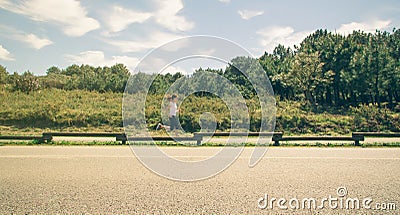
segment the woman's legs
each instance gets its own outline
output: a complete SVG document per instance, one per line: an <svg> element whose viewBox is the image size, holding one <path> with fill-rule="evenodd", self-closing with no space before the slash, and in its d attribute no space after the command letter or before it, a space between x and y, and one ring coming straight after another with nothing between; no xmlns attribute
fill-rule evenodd
<svg viewBox="0 0 400 215"><path fill-rule="evenodd" d="M178 129L178 124L176 116L173 116L169 118L170 122L170 131L172 131L176 129Z"/></svg>

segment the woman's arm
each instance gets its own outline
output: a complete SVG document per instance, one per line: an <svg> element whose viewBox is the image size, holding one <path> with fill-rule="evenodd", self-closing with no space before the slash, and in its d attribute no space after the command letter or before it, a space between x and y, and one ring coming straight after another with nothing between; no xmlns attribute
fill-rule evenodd
<svg viewBox="0 0 400 215"><path fill-rule="evenodd" d="M168 107L168 115L170 119L172 116L171 114L171 110L172 106L171 107L171 102L169 102Z"/></svg>

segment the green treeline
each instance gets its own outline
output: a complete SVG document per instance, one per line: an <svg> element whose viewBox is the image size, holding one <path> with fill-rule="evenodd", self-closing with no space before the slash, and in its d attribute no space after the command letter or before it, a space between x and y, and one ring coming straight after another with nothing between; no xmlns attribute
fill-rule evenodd
<svg viewBox="0 0 400 215"><path fill-rule="evenodd" d="M4 83L9 90L14 91L20 91L28 93L42 89L53 88L67 90L79 90L97 91L102 93L107 92L124 92L125 86L130 74L128 69L123 64L117 64L110 67L95 67L87 65L77 66L79 65L72 65L62 70L54 66L49 68L45 76L34 76L30 71L24 72L21 76L17 73L9 75L8 74L5 67L0 66L0 83Z"/></svg>
<svg viewBox="0 0 400 215"><path fill-rule="evenodd" d="M391 33L378 31L373 34L356 31L347 36L332 33L325 30L319 30L308 36L294 51L279 45L272 54L264 54L259 60L267 72L270 78L276 94L285 99L303 98L310 102L337 106L365 104L373 103L379 105L384 102L392 104L400 101L400 30L395 30Z"/></svg>
<svg viewBox="0 0 400 215"><path fill-rule="evenodd" d="M375 104L379 106L383 103L390 105L400 102L400 30L394 30L390 33L378 31L374 34L355 31L351 34L346 36L335 34L326 30L318 30L305 38L301 44L293 49L280 45L271 53L266 53L258 59L270 80L276 96L281 100L306 101L312 105L343 106L356 106L360 104ZM28 92L46 88L54 88L68 90L76 89L103 92L123 92L130 74L128 69L123 64L118 64L111 67L99 67L71 65L64 69L53 67L49 68L46 75L37 77L28 72L21 74L9 74L4 67L0 66L0 84L6 84L10 90ZM205 69L209 72L214 72L222 75L236 85L246 99L254 96L254 89L242 74L232 65L252 62L243 57L237 57L223 70ZM170 85L183 76L179 73L153 76L141 73L134 75L130 90L135 92L135 88L149 78L155 78L149 92L153 94L163 94ZM200 68L197 72L205 71Z"/></svg>

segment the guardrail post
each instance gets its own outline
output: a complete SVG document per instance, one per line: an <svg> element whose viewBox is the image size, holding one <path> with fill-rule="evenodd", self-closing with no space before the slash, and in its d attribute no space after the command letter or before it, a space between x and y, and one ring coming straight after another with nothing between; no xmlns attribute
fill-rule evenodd
<svg viewBox="0 0 400 215"><path fill-rule="evenodd" d="M125 145L127 141L127 137L125 133L121 135L123 136L122 140L122 144Z"/></svg>
<svg viewBox="0 0 400 215"><path fill-rule="evenodd" d="M50 142L54 139L53 138L52 134L48 133L43 133L42 136L42 141L45 142L49 143Z"/></svg>
<svg viewBox="0 0 400 215"><path fill-rule="evenodd" d="M202 143L203 136L196 133L194 133L194 138L196 141L197 146L200 146Z"/></svg>
<svg viewBox="0 0 400 215"><path fill-rule="evenodd" d="M281 134L273 134L272 139L274 142L273 146L279 146L280 145L279 141L281 140L283 135Z"/></svg>
<svg viewBox="0 0 400 215"><path fill-rule="evenodd" d="M360 141L364 141L365 137L364 139L364 135L352 133L352 137L355 142L355 146L360 146Z"/></svg>
<svg viewBox="0 0 400 215"><path fill-rule="evenodd" d="M39 144L45 143L46 140L43 138L43 136L34 140L38 141Z"/></svg>
<svg viewBox="0 0 400 215"><path fill-rule="evenodd" d="M117 134L115 135L116 139L116 141L121 141L123 145L125 145L127 141L127 137L125 133L121 133L123 134Z"/></svg>

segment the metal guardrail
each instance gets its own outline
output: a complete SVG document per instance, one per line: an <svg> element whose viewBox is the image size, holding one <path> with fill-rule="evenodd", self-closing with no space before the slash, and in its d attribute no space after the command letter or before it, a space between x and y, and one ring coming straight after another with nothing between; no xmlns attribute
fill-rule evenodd
<svg viewBox="0 0 400 215"><path fill-rule="evenodd" d="M361 135L365 137L400 137L400 132L392 132L388 133L376 132L353 132L353 135Z"/></svg>
<svg viewBox="0 0 400 215"><path fill-rule="evenodd" d="M216 133L210 132L196 132L198 133L194 133L194 137L198 137L199 140L200 138L200 142L197 142L197 145L201 145L201 141L203 138L204 137L211 136L209 137L216 136L214 137L223 136L232 136L236 137L247 136L256 136L271 137L272 135L272 141L274 141L274 146L278 146L279 145L279 141L282 139L283 133L281 132L231 132L233 133L227 132L214 132Z"/></svg>
<svg viewBox="0 0 400 215"><path fill-rule="evenodd" d="M357 146L361 145L360 144L360 141L364 141L364 136L360 135L354 135L350 136L293 136L283 137L279 140L282 141L354 141L354 145Z"/></svg>
<svg viewBox="0 0 400 215"><path fill-rule="evenodd" d="M92 133L68 132L47 132L42 134L44 140L49 141L51 141L52 140L54 136L71 137L116 137L119 135L125 135L122 133L114 133L100 132Z"/></svg>
<svg viewBox="0 0 400 215"><path fill-rule="evenodd" d="M366 137L400 137L400 133L391 133L369 132L356 132L352 133L352 136L283 136L283 132L237 132L233 133L227 132L198 132L193 134L193 136L179 137L164 136L148 137L131 137L127 138L126 134L122 133L108 133L104 132L94 133L65 132L46 132L39 136L0 136L0 140L36 140L40 143L52 141L54 136L67 137L115 137L117 141L122 141L122 144L126 144L127 141L196 141L197 145L201 145L203 138L208 136L213 137L219 137L234 136L238 137L243 136L268 136L272 137L273 145L277 146L280 145L280 141L354 141L355 146L360 146L360 141L364 141Z"/></svg>
<svg viewBox="0 0 400 215"><path fill-rule="evenodd" d="M6 135L8 136L0 136L0 140L35 140L39 142L43 142L43 137L41 136L12 136Z"/></svg>
<svg viewBox="0 0 400 215"><path fill-rule="evenodd" d="M229 132L218 132L216 133L195 133L195 137L196 135L205 136L272 136L272 141L274 141L274 146L278 146L280 145L280 141L354 141L355 145L358 146L360 145L360 141L364 141L364 136L363 136L359 134L352 134L352 136L292 136L284 137L282 132L271 132L259 133L255 132L243 133L234 133L230 134Z"/></svg>
<svg viewBox="0 0 400 215"><path fill-rule="evenodd" d="M116 138L116 141L122 141L123 144L126 144L126 141L138 142L139 141L180 141L178 142L187 141L196 141L199 146L199 142L201 143L202 140L195 137L176 137L164 136L166 137L161 136L157 136L155 137L130 137L128 138L124 137Z"/></svg>

